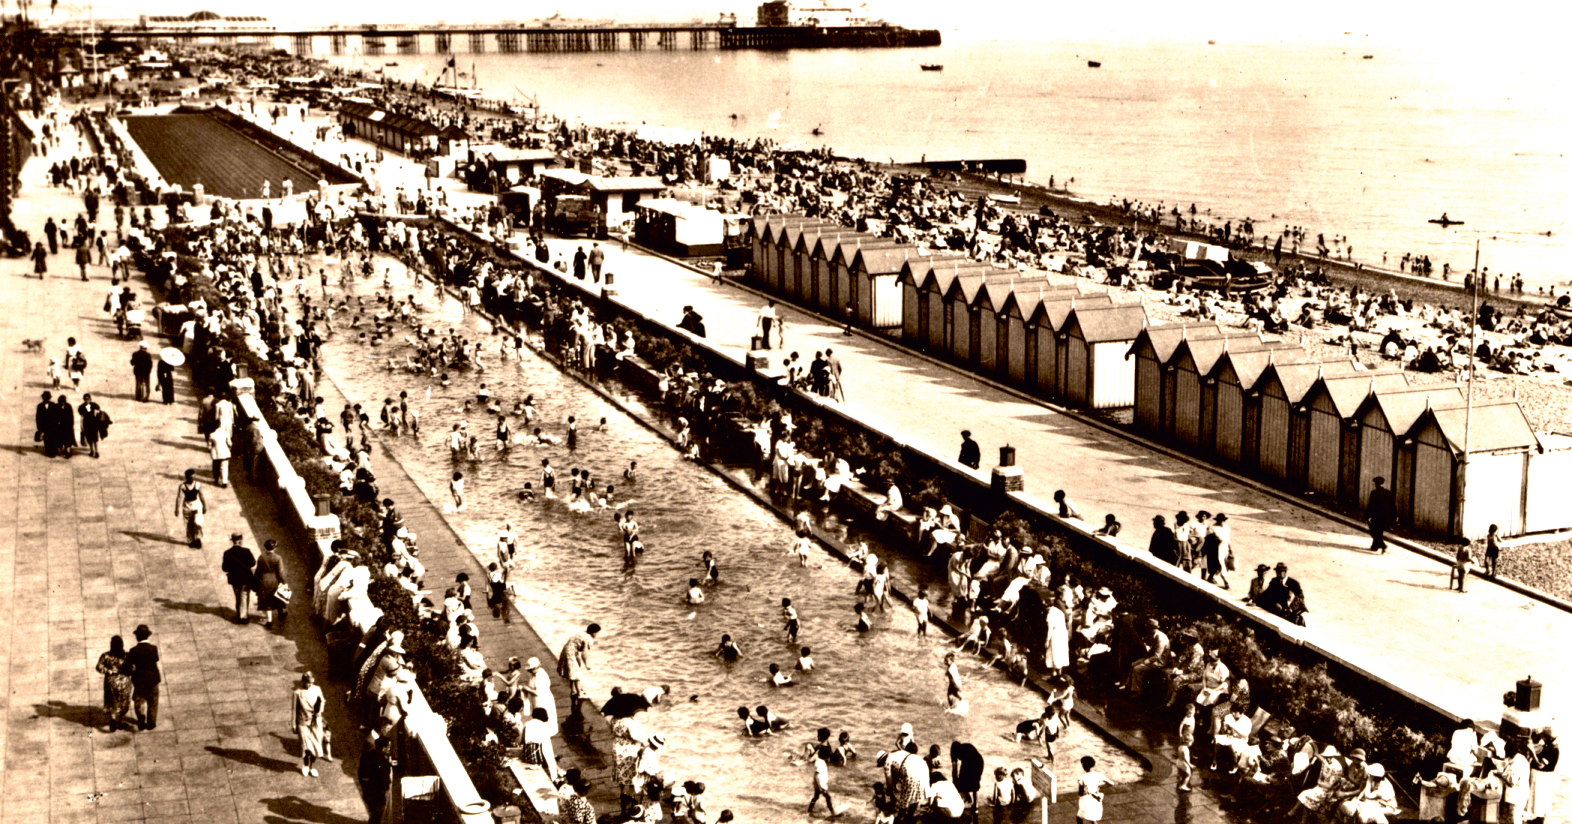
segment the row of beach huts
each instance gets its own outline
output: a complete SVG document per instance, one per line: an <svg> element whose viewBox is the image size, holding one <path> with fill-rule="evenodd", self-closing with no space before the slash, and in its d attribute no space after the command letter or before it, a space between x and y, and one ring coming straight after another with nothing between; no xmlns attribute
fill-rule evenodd
<svg viewBox="0 0 1572 824"><path fill-rule="evenodd" d="M1002 269L957 253L925 254L916 247L812 217L781 215L754 218L749 227L754 283L766 292L857 326L900 337L904 344L1046 399L1089 410L1133 409L1133 426L1150 438L1296 493L1363 508L1378 476L1394 490L1399 520L1429 534L1479 538L1495 523L1508 536L1572 528L1572 509L1555 501L1565 479L1572 478L1572 438L1536 435L1516 401L1474 403L1470 414L1461 388L1451 384L1415 386L1401 370L1365 370L1351 360L1319 360L1296 344L1220 329L1215 323L1151 324L1140 304L1115 304L1108 294L1048 283L1045 273ZM1465 441L1468 453L1465 497L1463 463Z"/></svg>

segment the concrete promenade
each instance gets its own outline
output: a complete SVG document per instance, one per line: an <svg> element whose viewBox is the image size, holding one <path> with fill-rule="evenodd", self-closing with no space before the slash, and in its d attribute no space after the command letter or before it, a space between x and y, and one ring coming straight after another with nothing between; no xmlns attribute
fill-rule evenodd
<svg viewBox="0 0 1572 824"><path fill-rule="evenodd" d="M1552 709L1566 705L1564 684L1572 683L1572 661L1560 644L1572 629L1572 615L1480 578L1471 579L1466 595L1447 591L1448 568L1424 556L1396 548L1385 557L1368 553L1369 536L1320 512L1201 465L1154 450L984 380L864 335L845 336L840 325L778 304L785 326L785 351L773 352L772 366L794 350L810 363L814 352L832 347L844 366L845 403L827 403L917 451L969 472L955 463L962 429L971 429L983 447L984 469L973 474L984 482L999 445L1014 445L1029 491L1049 510L1053 490L1064 489L1090 522L1100 525L1104 513L1114 512L1125 525L1125 542L1144 550L1153 515L1202 509L1230 515L1239 570L1226 594L1196 579L1199 597L1242 598L1255 564L1285 562L1304 586L1310 610L1305 637L1350 664L1371 673L1437 707L1462 717L1499 718L1502 693L1528 674L1547 684L1546 702ZM615 240L603 244L619 301L674 327L690 304L705 318L708 344L740 361L755 330L762 297L633 248L624 253ZM590 241L552 240L553 257L571 258L575 248Z"/></svg>
<svg viewBox="0 0 1572 824"><path fill-rule="evenodd" d="M280 540L290 586L304 594L310 582L266 494L250 487L236 466L228 490L211 485L208 454L196 431L197 405L183 369L178 371L176 404L137 403L128 360L135 343L120 340L102 306L110 285L107 267L90 267L90 283L81 282L68 249L50 258L47 281L33 279L31 260L0 259L0 387L0 654L4 717L0 727L0 823L125 821L212 824L243 822L349 824L366 820L354 779L359 740L343 706L341 686L324 682L336 761L320 764L317 779L300 775L298 742L291 722L291 690L304 670L327 676L326 652L306 610L292 612L280 631L234 623L231 594L218 565L231 533L240 532L255 551L268 537ZM44 374L48 357L62 357L67 336L76 336L90 363L80 392L63 383L74 406L90 391L115 422L100 457L46 458L33 441L33 414L40 392L52 389ZM130 636L140 622L150 625L166 674L156 731L107 733L96 663L112 635ZM14 218L38 240L46 216L71 221L82 208L79 196L46 185L48 162L78 150L68 137L64 150L28 162ZM209 507L204 548L188 548L174 506L175 491L185 468L197 468ZM44 353L23 351L22 339L44 339ZM151 292L140 278L132 286L146 306ZM99 216L113 232L112 212L107 206ZM155 351L164 344L149 333Z"/></svg>

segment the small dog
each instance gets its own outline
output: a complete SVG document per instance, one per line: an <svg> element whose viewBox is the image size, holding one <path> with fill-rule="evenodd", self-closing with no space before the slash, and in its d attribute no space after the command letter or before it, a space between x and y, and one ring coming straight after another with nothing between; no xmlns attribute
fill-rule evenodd
<svg viewBox="0 0 1572 824"><path fill-rule="evenodd" d="M23 339L22 344L25 351L39 353L43 353L44 339Z"/></svg>

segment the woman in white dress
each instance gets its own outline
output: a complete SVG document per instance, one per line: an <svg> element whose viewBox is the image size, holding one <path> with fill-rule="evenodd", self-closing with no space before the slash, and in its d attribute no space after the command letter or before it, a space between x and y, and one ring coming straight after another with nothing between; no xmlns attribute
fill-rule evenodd
<svg viewBox="0 0 1572 824"><path fill-rule="evenodd" d="M325 755L326 730L324 720L325 700L321 690L314 682L314 676L308 672L302 675L300 683L293 692L293 721L301 743L302 762L301 771L303 775L317 776L318 772L314 765L315 761Z"/></svg>

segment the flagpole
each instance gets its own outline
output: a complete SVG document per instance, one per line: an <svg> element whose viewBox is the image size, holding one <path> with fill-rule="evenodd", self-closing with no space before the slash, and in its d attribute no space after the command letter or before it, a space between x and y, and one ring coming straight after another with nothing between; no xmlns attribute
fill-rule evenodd
<svg viewBox="0 0 1572 824"><path fill-rule="evenodd" d="M1473 274L1471 296L1469 363L1466 397L1465 425L1463 453L1459 468L1459 499L1458 532L1467 540L1464 530L1467 507L1467 487L1471 445L1471 423L1472 419L1474 378L1476 363L1478 320L1478 289L1482 274L1479 267L1480 255L1480 240L1476 238L1475 264Z"/></svg>

